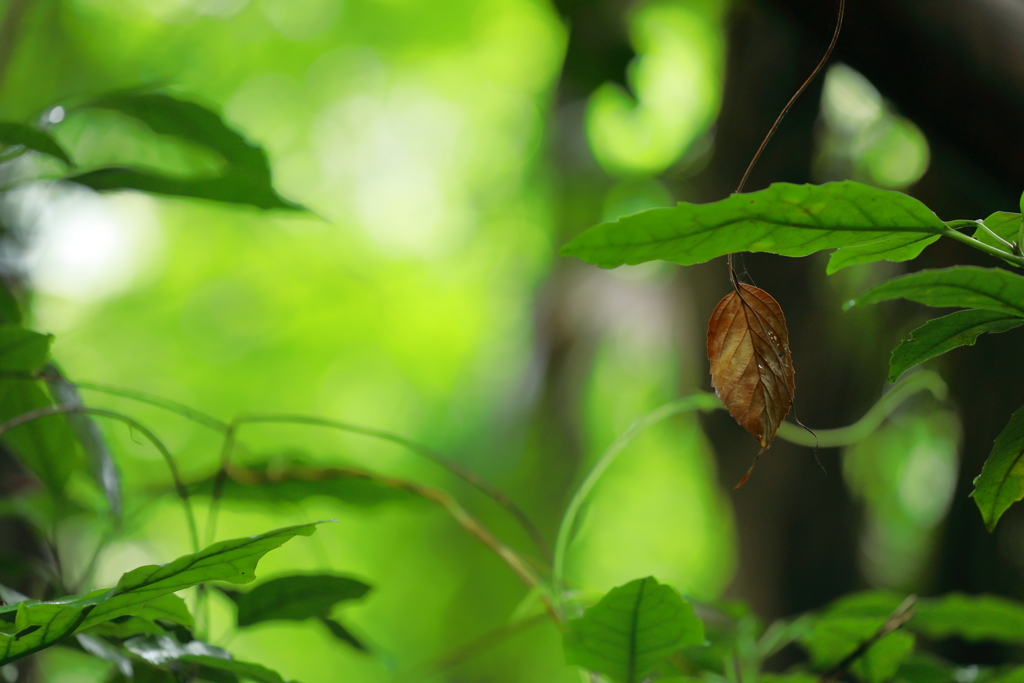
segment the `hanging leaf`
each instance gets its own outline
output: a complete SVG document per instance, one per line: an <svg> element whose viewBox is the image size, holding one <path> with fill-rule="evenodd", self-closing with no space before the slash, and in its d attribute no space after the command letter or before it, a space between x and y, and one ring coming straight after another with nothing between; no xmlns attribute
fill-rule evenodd
<svg viewBox="0 0 1024 683"><path fill-rule="evenodd" d="M248 592L224 591L238 606L237 625L242 627L269 620L303 620L311 618L329 616L335 604L345 601L357 600L365 596L372 589L369 585L349 577L326 574L282 576L263 583Z"/></svg>
<svg viewBox="0 0 1024 683"><path fill-rule="evenodd" d="M1024 498L1024 473L1019 465L1024 461L1024 407L1011 416L1010 421L996 439L992 450L980 474L974 481L975 488L971 495L978 507L988 530L993 531L1002 514L1015 502Z"/></svg>
<svg viewBox="0 0 1024 683"><path fill-rule="evenodd" d="M679 648L704 643L704 625L695 615L692 606L681 598L675 590L651 577L635 580L612 590L580 618L570 621L563 642L567 663L577 665L606 676L616 683L638 683Z"/></svg>
<svg viewBox="0 0 1024 683"><path fill-rule="evenodd" d="M735 290L724 297L715 309L709 322L707 346L713 387L733 418L759 441L762 452L770 446L782 421L791 409L795 388L795 376L784 315L778 303L766 292L756 287L740 283ZM749 476L750 471L737 486L741 486Z"/></svg>
<svg viewBox="0 0 1024 683"><path fill-rule="evenodd" d="M974 345L978 337L984 333L1001 333L1024 325L1024 318L1002 312L972 309L957 312L930 321L923 326L912 331L910 340L904 341L893 351L890 362L889 382L895 382L901 374L911 367L961 346Z"/></svg>
<svg viewBox="0 0 1024 683"><path fill-rule="evenodd" d="M914 258L949 228L927 206L907 195L848 181L818 185L773 184L761 191L739 194L708 204L679 203L676 207L651 209L590 228L562 248L562 255L578 257L589 263L608 268L660 259L684 265L701 263L726 254L744 251L771 253L799 258L826 249L839 249L830 257L828 273L853 264L882 260L905 261Z"/></svg>

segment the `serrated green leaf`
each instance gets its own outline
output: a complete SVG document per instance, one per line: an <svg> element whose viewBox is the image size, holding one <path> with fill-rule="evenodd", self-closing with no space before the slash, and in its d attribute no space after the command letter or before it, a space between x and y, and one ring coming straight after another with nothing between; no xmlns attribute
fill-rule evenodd
<svg viewBox="0 0 1024 683"><path fill-rule="evenodd" d="M0 666L48 647L77 631L126 615L135 616L143 610L146 602L209 580L221 580L237 583L246 583L253 580L255 567L263 555L297 535L311 535L317 524L306 524L279 529L255 536L219 542L197 553L184 556L166 565L141 567L125 574L113 589L99 589L83 596L73 596L50 602L29 601L18 603L14 624L0 623ZM166 601L157 605L167 608ZM1 612L12 608L0 608Z"/></svg>
<svg viewBox="0 0 1024 683"><path fill-rule="evenodd" d="M12 146L22 146L28 149L45 154L58 159L68 166L73 167L75 164L65 150L47 133L22 123L5 121L0 123L0 143Z"/></svg>
<svg viewBox="0 0 1024 683"><path fill-rule="evenodd" d="M562 248L562 255L577 257L605 268L660 259L689 266L734 252L764 252L797 257L828 249L836 249L827 268L830 273L849 265L879 260L902 261L914 258L947 229L944 223L922 203L901 193L878 189L851 181L818 185L798 185L778 183L758 192L733 195L721 201L699 205L682 202L675 207L649 210L589 229Z"/></svg>
<svg viewBox="0 0 1024 683"><path fill-rule="evenodd" d="M1000 312L1017 316L1024 316L1024 277L998 268L985 268L973 266L957 266L944 269L924 270L890 280L868 290L855 299L853 304L862 305L900 298L904 298L934 307L951 307L974 308Z"/></svg>
<svg viewBox="0 0 1024 683"><path fill-rule="evenodd" d="M245 593L239 592L227 593L237 605L237 625L242 627L269 620L301 620L320 617L329 617L336 603L363 598L371 589L369 585L349 577L326 574L304 574L279 577L265 582Z"/></svg>
<svg viewBox="0 0 1024 683"><path fill-rule="evenodd" d="M1014 243L1018 238L1023 217L1019 213L997 212L982 221L986 227L1007 242ZM1008 249L1005 244L995 239L984 230L979 227L973 235L974 239L1002 250Z"/></svg>
<svg viewBox="0 0 1024 683"><path fill-rule="evenodd" d="M53 336L42 334L25 329L15 324L2 324L0 328L0 371L9 372L36 372L42 369L47 361Z"/></svg>
<svg viewBox="0 0 1024 683"><path fill-rule="evenodd" d="M974 345L978 337L984 333L1001 333L1024 325L1024 318L998 311L970 309L956 312L940 318L932 320L911 332L911 339L903 342L893 351L890 362L889 382L895 382L901 374L910 368L929 359L940 355L960 346Z"/></svg>
<svg viewBox="0 0 1024 683"><path fill-rule="evenodd" d="M613 589L579 619L570 621L563 642L567 662L607 676L617 683L637 683L678 648L702 643L704 638L703 623L695 616L692 606L670 587L659 583L652 577L646 577Z"/></svg>
<svg viewBox="0 0 1024 683"><path fill-rule="evenodd" d="M996 439L992 450L984 465L981 473L974 481L975 488L971 494L982 515L986 527L991 533L1004 512L1015 502L1024 498L1024 406L1012 415L1006 426Z"/></svg>
<svg viewBox="0 0 1024 683"><path fill-rule="evenodd" d="M113 93L94 100L86 106L117 111L142 122L157 134L174 136L213 150L225 159L226 166L222 174L215 178L184 178L165 175L142 169L114 167L101 169L70 177L66 179L99 191L130 189L161 195L204 199L222 202L251 205L264 209L303 209L297 205L283 199L274 191L268 159L263 149L251 144L229 127L217 113L196 103L183 100L161 93L132 91Z"/></svg>

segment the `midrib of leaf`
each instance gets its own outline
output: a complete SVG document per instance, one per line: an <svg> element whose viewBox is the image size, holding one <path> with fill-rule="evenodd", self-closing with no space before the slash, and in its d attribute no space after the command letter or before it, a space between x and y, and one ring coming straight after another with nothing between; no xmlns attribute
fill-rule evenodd
<svg viewBox="0 0 1024 683"><path fill-rule="evenodd" d="M650 579L649 577L642 580L633 608L631 616L631 624L627 654L627 679L628 683L636 683L635 677L636 673L636 655L638 632L640 610L645 590Z"/></svg>

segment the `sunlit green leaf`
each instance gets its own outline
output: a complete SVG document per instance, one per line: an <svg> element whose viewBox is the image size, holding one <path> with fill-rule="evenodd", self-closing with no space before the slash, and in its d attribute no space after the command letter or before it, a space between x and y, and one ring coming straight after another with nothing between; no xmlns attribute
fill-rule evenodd
<svg viewBox="0 0 1024 683"><path fill-rule="evenodd" d="M902 373L913 366L961 346L974 345L978 336L984 333L1001 333L1024 325L1024 318L998 311L970 309L953 313L930 321L923 326L911 332L911 339L903 342L893 351L890 363L889 381L894 383Z"/></svg>
<svg viewBox="0 0 1024 683"><path fill-rule="evenodd" d="M0 123L0 144L11 146L22 146L28 149L42 153L58 159L67 165L73 167L74 163L65 150L47 133L22 123L5 121Z"/></svg>
<svg viewBox="0 0 1024 683"><path fill-rule="evenodd" d="M589 229L564 247L562 253L607 268L661 259L685 265L696 264L734 252L765 252L797 257L828 249L838 249L829 260L829 273L849 265L879 260L902 261L914 258L947 227L927 206L904 194L878 189L851 181L816 186L777 183L762 191L732 196L710 204L697 205L683 202L674 207L649 210Z"/></svg>
<svg viewBox="0 0 1024 683"><path fill-rule="evenodd" d="M992 532L1003 513L1015 502L1024 498L1024 469L1021 464L1024 453L1024 407L1012 415L1007 425L996 439L992 450L980 474L974 481L975 488L971 495L975 500L988 530Z"/></svg>
<svg viewBox="0 0 1024 683"><path fill-rule="evenodd" d="M131 189L162 195L206 199L215 201L250 205L265 209L301 209L296 205L283 199L274 190L266 154L261 148L251 144L228 126L218 114L198 104L178 99L167 94L134 91L109 94L93 101L86 106L114 110L141 121L157 134L174 136L211 149L223 157L227 165L222 174L215 178L185 178L169 176L143 169L125 168L102 168L66 179L100 191Z"/></svg>
<svg viewBox="0 0 1024 683"><path fill-rule="evenodd" d="M695 615L691 606L671 587L660 584L652 577L636 580L612 590L580 618L571 621L563 641L567 662L607 676L617 683L637 683L678 648L701 643L704 638L703 624Z"/></svg>
<svg viewBox="0 0 1024 683"><path fill-rule="evenodd" d="M17 611L13 625L0 624L0 666L48 647L77 631L123 616L140 614L146 602L209 580L222 580L234 583L246 583L253 580L255 567L263 555L297 535L311 535L317 524L306 524L279 529L255 536L219 542L197 553L181 557L166 565L141 567L125 574L113 589L99 589L83 596L73 596L52 602L24 601L13 607L0 607L0 612ZM160 602L161 607L167 608L167 602Z"/></svg>
<svg viewBox="0 0 1024 683"><path fill-rule="evenodd" d="M986 268L971 266L958 266L944 269L924 270L887 281L864 292L853 303L862 305L900 298L904 298L935 307L952 307L975 308L995 311L1017 316L1024 316L1024 277L998 268Z"/></svg>

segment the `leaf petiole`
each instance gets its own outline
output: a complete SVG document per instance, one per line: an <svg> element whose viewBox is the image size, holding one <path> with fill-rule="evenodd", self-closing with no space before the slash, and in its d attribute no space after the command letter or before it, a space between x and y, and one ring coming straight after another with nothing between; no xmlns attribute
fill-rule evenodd
<svg viewBox="0 0 1024 683"><path fill-rule="evenodd" d="M1007 252L993 246L984 243L960 232L952 227L947 227L941 234L969 245L979 250L1003 260L1016 267L1024 267L1024 257ZM963 227L957 224L965 224L978 225L973 221L954 221L947 224L947 226ZM999 241L1006 242L1001 237Z"/></svg>

